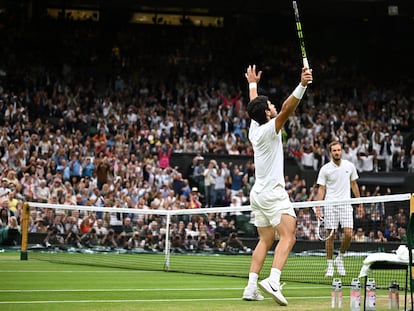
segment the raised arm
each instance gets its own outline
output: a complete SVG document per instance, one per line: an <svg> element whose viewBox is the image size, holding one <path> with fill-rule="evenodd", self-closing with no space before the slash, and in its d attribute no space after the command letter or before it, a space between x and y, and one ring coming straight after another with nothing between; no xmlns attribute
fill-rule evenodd
<svg viewBox="0 0 414 311"><path fill-rule="evenodd" d="M257 89L257 85L260 80L262 72L263 71L258 71L260 72L256 73L256 65L249 65L249 66L246 71L245 76L249 85L249 97L250 101L257 97L258 95Z"/></svg>
<svg viewBox="0 0 414 311"><path fill-rule="evenodd" d="M279 131L284 125L290 116L295 110L303 96L306 90L308 82L313 80L312 71L305 67L301 71L301 81L289 97L284 101L282 105L281 110L275 120L276 124L276 130Z"/></svg>

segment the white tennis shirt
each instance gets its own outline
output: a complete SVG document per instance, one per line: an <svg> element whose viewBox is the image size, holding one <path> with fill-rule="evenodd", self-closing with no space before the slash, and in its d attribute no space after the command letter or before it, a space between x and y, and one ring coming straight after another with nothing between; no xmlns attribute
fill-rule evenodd
<svg viewBox="0 0 414 311"><path fill-rule="evenodd" d="M252 144L254 152L255 174L256 179L252 190L259 192L272 189L279 184L284 187L285 186L284 173L284 161L283 146L281 132L276 133L275 123L275 119L273 118L265 124L259 126L259 124L252 119L249 131L249 139Z"/></svg>
<svg viewBox="0 0 414 311"><path fill-rule="evenodd" d="M348 160L342 159L340 166L337 166L332 160L321 167L317 180L317 184L322 185L326 187L325 200L334 200L347 199L351 198L351 186L350 188L351 181L355 180L359 178L357 171L354 165Z"/></svg>

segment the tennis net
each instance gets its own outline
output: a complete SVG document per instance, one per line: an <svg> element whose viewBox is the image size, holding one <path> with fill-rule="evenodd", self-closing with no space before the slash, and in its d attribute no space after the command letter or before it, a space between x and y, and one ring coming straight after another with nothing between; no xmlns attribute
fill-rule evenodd
<svg viewBox="0 0 414 311"><path fill-rule="evenodd" d="M34 233L26 233L28 258L55 262L136 269L247 277L250 264L251 254L257 242L257 235L250 218L251 206L208 208L185 210L146 210L122 208L49 204L30 202L27 206L29 229L35 220L29 217L51 217L51 222L61 223L66 231L61 235L53 224L44 234ZM297 241L283 272L282 277L284 281L299 281L320 284L329 284L332 280L325 277L326 261L323 241L319 241L314 233L317 224L313 210L316 206L337 205L353 205L355 212L354 225L356 238L358 228L364 229L366 242L352 242L344 260L347 273L342 279L344 285L350 285L352 278L358 277L363 261L370 253L395 251L401 244L405 244L407 223L412 207L412 194L397 194L336 201L313 201L293 203L297 216ZM405 275L399 271L389 270L375 276L378 287L387 287L391 280L397 280L401 284L405 283ZM271 249L261 273L262 278L269 273L273 254ZM378 231L382 231L389 236L396 235L393 241L383 242L376 241ZM84 221L89 222L90 228L88 233L82 233L81 227ZM339 249L341 230L335 236L335 250ZM106 233L102 233L97 223L99 218L106 228ZM130 219L130 227L124 221ZM73 225L77 226L77 230L73 230ZM374 236L369 241L372 231ZM97 237L90 237L93 232ZM361 212L365 218L361 219Z"/></svg>

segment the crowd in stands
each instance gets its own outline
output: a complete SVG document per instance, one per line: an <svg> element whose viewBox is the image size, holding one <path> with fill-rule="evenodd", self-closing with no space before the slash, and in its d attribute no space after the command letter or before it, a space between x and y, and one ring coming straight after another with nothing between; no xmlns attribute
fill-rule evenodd
<svg viewBox="0 0 414 311"><path fill-rule="evenodd" d="M242 49L236 49L238 34L228 42L219 39L225 30L183 30L186 40L180 40L168 29L127 30L109 35L92 24L52 24L58 29L49 36L38 35L53 22L48 21L24 32L12 31L1 36L0 125L0 175L1 227L19 227L23 202L148 209L191 209L249 204L248 193L254 181L254 165L251 161L244 165L204 160L204 154L252 155L252 149L247 138L249 119L245 109L248 101L245 82L240 78L247 64ZM314 76L321 80L320 85L310 87L296 114L287 123L284 133L286 157L295 157L305 169L317 170L330 159L325 147L333 138L341 141L344 147L344 157L355 163L359 171L414 171L414 140L409 131L414 125L414 95L397 85L381 88L363 78L352 81L359 87L366 86L357 91L341 87L337 74L345 70L346 64L325 62L314 69ZM76 247L90 247L99 246L164 250L166 227L163 218L110 214L58 213L54 210L31 208L29 232L46 234L45 245L72 245ZM237 237L238 228L234 216L220 213L207 220L200 216L176 221L170 228L172 247L182 250L246 249ZM291 92L299 68L288 44L282 47L269 41L269 46L261 51L259 67L263 64L267 81L259 85L273 100L282 99ZM358 228L362 228L367 239L382 241L403 240L407 215L386 215L382 209L356 211L356 241L360 240ZM286 186L293 201L310 201L315 199L316 185L309 186L298 176L286 176ZM299 209L297 239L315 240L311 209ZM170 158L173 153L196 153L188 179L183 177L185 168L171 167Z"/></svg>

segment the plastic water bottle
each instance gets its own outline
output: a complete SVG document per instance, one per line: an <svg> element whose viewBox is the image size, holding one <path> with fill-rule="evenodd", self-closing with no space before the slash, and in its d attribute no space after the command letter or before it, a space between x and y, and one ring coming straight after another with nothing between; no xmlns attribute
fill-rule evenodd
<svg viewBox="0 0 414 311"><path fill-rule="evenodd" d="M338 310L342 309L342 283L340 278L334 278L332 282L331 302L332 310Z"/></svg>
<svg viewBox="0 0 414 311"><path fill-rule="evenodd" d="M360 280L357 278L353 278L351 282L350 297L350 310L353 311L360 311L360 295L361 297L360 291L361 283L360 285Z"/></svg>
<svg viewBox="0 0 414 311"><path fill-rule="evenodd" d="M366 288L366 301L365 310L370 311L375 311L376 309L376 284L374 279L373 278L369 278L367 279Z"/></svg>
<svg viewBox="0 0 414 311"><path fill-rule="evenodd" d="M389 289L388 308L390 310L399 310L399 284L394 280L390 282Z"/></svg>

